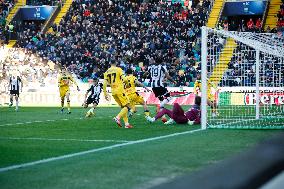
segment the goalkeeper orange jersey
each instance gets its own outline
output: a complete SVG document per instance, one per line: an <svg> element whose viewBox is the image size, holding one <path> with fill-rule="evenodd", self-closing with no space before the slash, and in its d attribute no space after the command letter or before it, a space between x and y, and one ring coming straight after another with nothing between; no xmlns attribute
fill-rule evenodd
<svg viewBox="0 0 284 189"><path fill-rule="evenodd" d="M121 94L125 93L124 86L125 77L121 68L113 66L111 66L104 74L104 81L105 79L110 86L112 91L113 96L114 95L117 94Z"/></svg>

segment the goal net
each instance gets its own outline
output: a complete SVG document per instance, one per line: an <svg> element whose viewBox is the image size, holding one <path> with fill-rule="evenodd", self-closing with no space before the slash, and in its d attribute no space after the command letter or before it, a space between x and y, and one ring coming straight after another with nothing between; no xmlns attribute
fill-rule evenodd
<svg viewBox="0 0 284 189"><path fill-rule="evenodd" d="M284 129L284 38L279 37L275 34L267 33L233 32L202 27L202 61L201 65L202 99L202 128L222 128L255 129Z"/></svg>

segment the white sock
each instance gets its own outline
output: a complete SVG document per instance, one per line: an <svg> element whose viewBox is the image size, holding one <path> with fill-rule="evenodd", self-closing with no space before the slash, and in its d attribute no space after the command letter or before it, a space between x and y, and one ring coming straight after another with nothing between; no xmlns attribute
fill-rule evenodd
<svg viewBox="0 0 284 189"><path fill-rule="evenodd" d="M90 113L94 113L94 108L92 108L87 112Z"/></svg>
<svg viewBox="0 0 284 189"><path fill-rule="evenodd" d="M19 103L20 102L16 101L16 110L18 110L18 107Z"/></svg>
<svg viewBox="0 0 284 189"><path fill-rule="evenodd" d="M164 108L164 106L168 103L169 103L172 98L173 97L168 97L162 101L160 105L160 108Z"/></svg>

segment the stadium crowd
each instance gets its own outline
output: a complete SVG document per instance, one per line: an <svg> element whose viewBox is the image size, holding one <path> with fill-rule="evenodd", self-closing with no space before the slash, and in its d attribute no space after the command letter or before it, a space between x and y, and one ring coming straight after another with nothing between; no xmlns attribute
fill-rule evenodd
<svg viewBox="0 0 284 189"><path fill-rule="evenodd" d="M56 66L53 62L43 58L32 52L26 49L18 48L9 49L1 48L0 51L1 56L0 59L0 82L1 90L7 90L7 79L12 75L16 75L21 76L25 88L33 89L31 88L43 87L49 84L57 84L57 78L58 70Z"/></svg>
<svg viewBox="0 0 284 189"><path fill-rule="evenodd" d="M54 6L58 4L61 4L63 0L27 0L27 5L39 6L43 5L47 5Z"/></svg>
<svg viewBox="0 0 284 189"><path fill-rule="evenodd" d="M283 33L282 37L283 35L284 37L284 0L282 0L282 5L281 3L280 9L277 15L278 19L277 26Z"/></svg>
<svg viewBox="0 0 284 189"><path fill-rule="evenodd" d="M45 57L59 64L65 65L85 81L89 78L95 75L101 78L103 72L108 68L108 63L113 59L117 60L124 69L131 67L135 70L139 79L155 56L162 56L164 62L168 67L171 75L178 81L178 85L190 85L196 77L196 68L200 59L200 27L204 25L208 16L210 7L210 0L205 0L202 4L194 5L189 9L185 8L178 3L170 6L166 3L133 3L129 1L118 1L116 2L100 0L95 1L81 0L73 1L72 6L67 14L58 26L54 25L51 33L43 34L28 27L23 32L19 41L20 46L27 48L34 52L38 52L41 57Z"/></svg>
<svg viewBox="0 0 284 189"><path fill-rule="evenodd" d="M5 27L6 25L6 18L8 15L10 11L14 5L16 1L17 0L0 0L0 41L5 40L4 38L6 29Z"/></svg>
<svg viewBox="0 0 284 189"><path fill-rule="evenodd" d="M124 70L130 67L132 68L140 81L145 82L142 76L150 63L157 57L162 57L164 63L167 67L171 76L177 81L177 86L193 86L198 70L200 70L200 49L201 45L200 34L200 27L205 24L211 8L210 1L206 0L199 4L189 7L185 7L178 3L171 5L161 2L157 3L135 3L128 1L110 1L98 0L94 1L84 0L75 0L70 9L59 25L53 25L51 31L45 34L41 33L41 23L36 23L32 21L15 24L15 29L18 34L18 47L22 48L26 48L26 52L35 53L43 60L49 60L61 66L66 66L81 79L85 82L90 78L95 77L101 77L104 72L108 67L111 60L116 60ZM261 19L242 21L238 24L233 22L229 23L225 18L219 24L222 28L230 30L249 31L258 32L262 31L262 23ZM236 86L240 84L238 78L240 71L235 67L237 60L233 58L229 66L231 72L226 74L222 85ZM275 31L283 31L283 26L284 4L282 4L278 16L279 20ZM27 0L28 5L50 5L56 1L44 0L36 1L34 0ZM223 45L222 39L215 39L212 41L220 52ZM55 3L63 3L59 0Z"/></svg>

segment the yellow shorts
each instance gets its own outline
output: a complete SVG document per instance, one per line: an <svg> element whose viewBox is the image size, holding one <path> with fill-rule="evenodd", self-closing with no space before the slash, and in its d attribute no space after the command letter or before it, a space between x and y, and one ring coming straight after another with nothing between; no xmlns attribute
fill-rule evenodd
<svg viewBox="0 0 284 189"><path fill-rule="evenodd" d="M116 94L112 95L113 97L120 107L125 107L128 103L129 105L129 100L127 96L124 94Z"/></svg>
<svg viewBox="0 0 284 189"><path fill-rule="evenodd" d="M137 93L132 93L127 95L129 99L131 105L142 104L144 103L144 100L142 96L141 96Z"/></svg>
<svg viewBox="0 0 284 189"><path fill-rule="evenodd" d="M70 91L69 87L60 87L59 90L61 99L62 97L63 99L66 95L66 94L70 92Z"/></svg>

